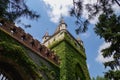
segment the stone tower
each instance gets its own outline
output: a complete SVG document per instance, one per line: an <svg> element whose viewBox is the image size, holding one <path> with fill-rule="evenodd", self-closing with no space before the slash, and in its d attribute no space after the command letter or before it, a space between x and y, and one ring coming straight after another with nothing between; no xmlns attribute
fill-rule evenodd
<svg viewBox="0 0 120 80"><path fill-rule="evenodd" d="M43 37L43 44L47 47L53 51L59 56L60 60L60 66L59 64L60 70L60 80L90 80L90 78L86 62L86 56L85 51L82 40L80 38L76 39L71 35L67 29L67 25L64 21L62 18L54 34L50 36L47 32Z"/></svg>

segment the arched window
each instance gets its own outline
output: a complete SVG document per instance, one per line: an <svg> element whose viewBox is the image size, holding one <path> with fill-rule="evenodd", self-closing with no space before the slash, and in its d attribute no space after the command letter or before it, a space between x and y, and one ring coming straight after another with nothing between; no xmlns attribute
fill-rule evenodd
<svg viewBox="0 0 120 80"><path fill-rule="evenodd" d="M21 76L14 67L8 64L9 63L0 62L0 80L23 80L23 78Z"/></svg>
<svg viewBox="0 0 120 80"><path fill-rule="evenodd" d="M84 73L80 65L78 64L76 64L75 71L76 80L86 80L85 77Z"/></svg>

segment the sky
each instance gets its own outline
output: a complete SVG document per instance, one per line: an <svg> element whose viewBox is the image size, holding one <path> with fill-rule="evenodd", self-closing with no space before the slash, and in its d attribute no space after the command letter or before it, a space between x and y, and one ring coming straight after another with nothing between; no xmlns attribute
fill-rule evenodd
<svg viewBox="0 0 120 80"><path fill-rule="evenodd" d="M50 34L52 35L57 27L59 23L61 16L63 16L64 20L68 26L67 28L70 33L76 38L78 36L80 36L81 40L83 41L86 52L87 60L87 65L89 70L90 76L90 77L103 76L106 70L103 65L103 62L110 60L112 60L112 58L110 58L104 59L101 54L103 54L100 51L105 48L109 46L111 44L109 43L105 43L103 39L99 39L101 38L95 34L93 28L95 27L94 24L98 21L97 18L97 17L93 20L92 20L90 25L88 27L88 31L85 33L81 33L78 35L76 35L75 30L76 27L74 23L75 22L75 18L69 16L69 12L72 6L72 0L27 0L27 4L31 10L33 10L37 12L41 17L36 21L31 21L27 19L23 18L21 18L23 22L27 24L31 24L32 27L30 28L26 28L23 26L19 26L21 27L26 31L24 32L30 33L34 38L39 40L42 44L42 38L46 31ZM93 4L97 0L83 0L85 1L84 4L89 3ZM83 18L87 18L88 16L86 15L88 11L84 10Z"/></svg>

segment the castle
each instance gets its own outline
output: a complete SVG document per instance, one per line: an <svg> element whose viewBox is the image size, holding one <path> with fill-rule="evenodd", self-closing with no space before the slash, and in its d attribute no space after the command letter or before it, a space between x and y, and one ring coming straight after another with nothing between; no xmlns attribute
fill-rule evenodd
<svg viewBox="0 0 120 80"><path fill-rule="evenodd" d="M43 37L43 43L41 43L37 40L33 38L30 34L24 32L24 30L19 27L16 27L14 23L8 22L4 22L0 27L0 72L1 80L6 80L4 79L11 80L90 80L90 78L86 62L86 56L85 51L82 40L80 38L76 39L73 37L67 29L67 25L64 21L62 18L56 30L53 35L49 35L47 31Z"/></svg>

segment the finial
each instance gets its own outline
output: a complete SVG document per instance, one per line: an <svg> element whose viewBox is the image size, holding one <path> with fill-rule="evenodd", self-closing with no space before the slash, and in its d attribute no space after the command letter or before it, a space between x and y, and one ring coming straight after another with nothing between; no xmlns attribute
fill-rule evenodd
<svg viewBox="0 0 120 80"><path fill-rule="evenodd" d="M82 45L83 45L83 41L81 40L79 35L78 35L76 40Z"/></svg>
<svg viewBox="0 0 120 80"><path fill-rule="evenodd" d="M64 21L62 14L61 15L61 16L59 24L55 32L56 33L62 30L66 30L67 29L67 25Z"/></svg>
<svg viewBox="0 0 120 80"><path fill-rule="evenodd" d="M44 39L44 37L48 37L49 35L48 30L47 28L43 37Z"/></svg>
<svg viewBox="0 0 120 80"><path fill-rule="evenodd" d="M63 16L61 12L60 19L61 21L63 18Z"/></svg>
<svg viewBox="0 0 120 80"><path fill-rule="evenodd" d="M47 27L45 34L45 36L49 36L48 29Z"/></svg>
<svg viewBox="0 0 120 80"><path fill-rule="evenodd" d="M60 23L66 23L64 22L64 18L61 13Z"/></svg>
<svg viewBox="0 0 120 80"><path fill-rule="evenodd" d="M48 29L47 29L44 36L43 37L43 43L50 38L50 36L48 32Z"/></svg>

